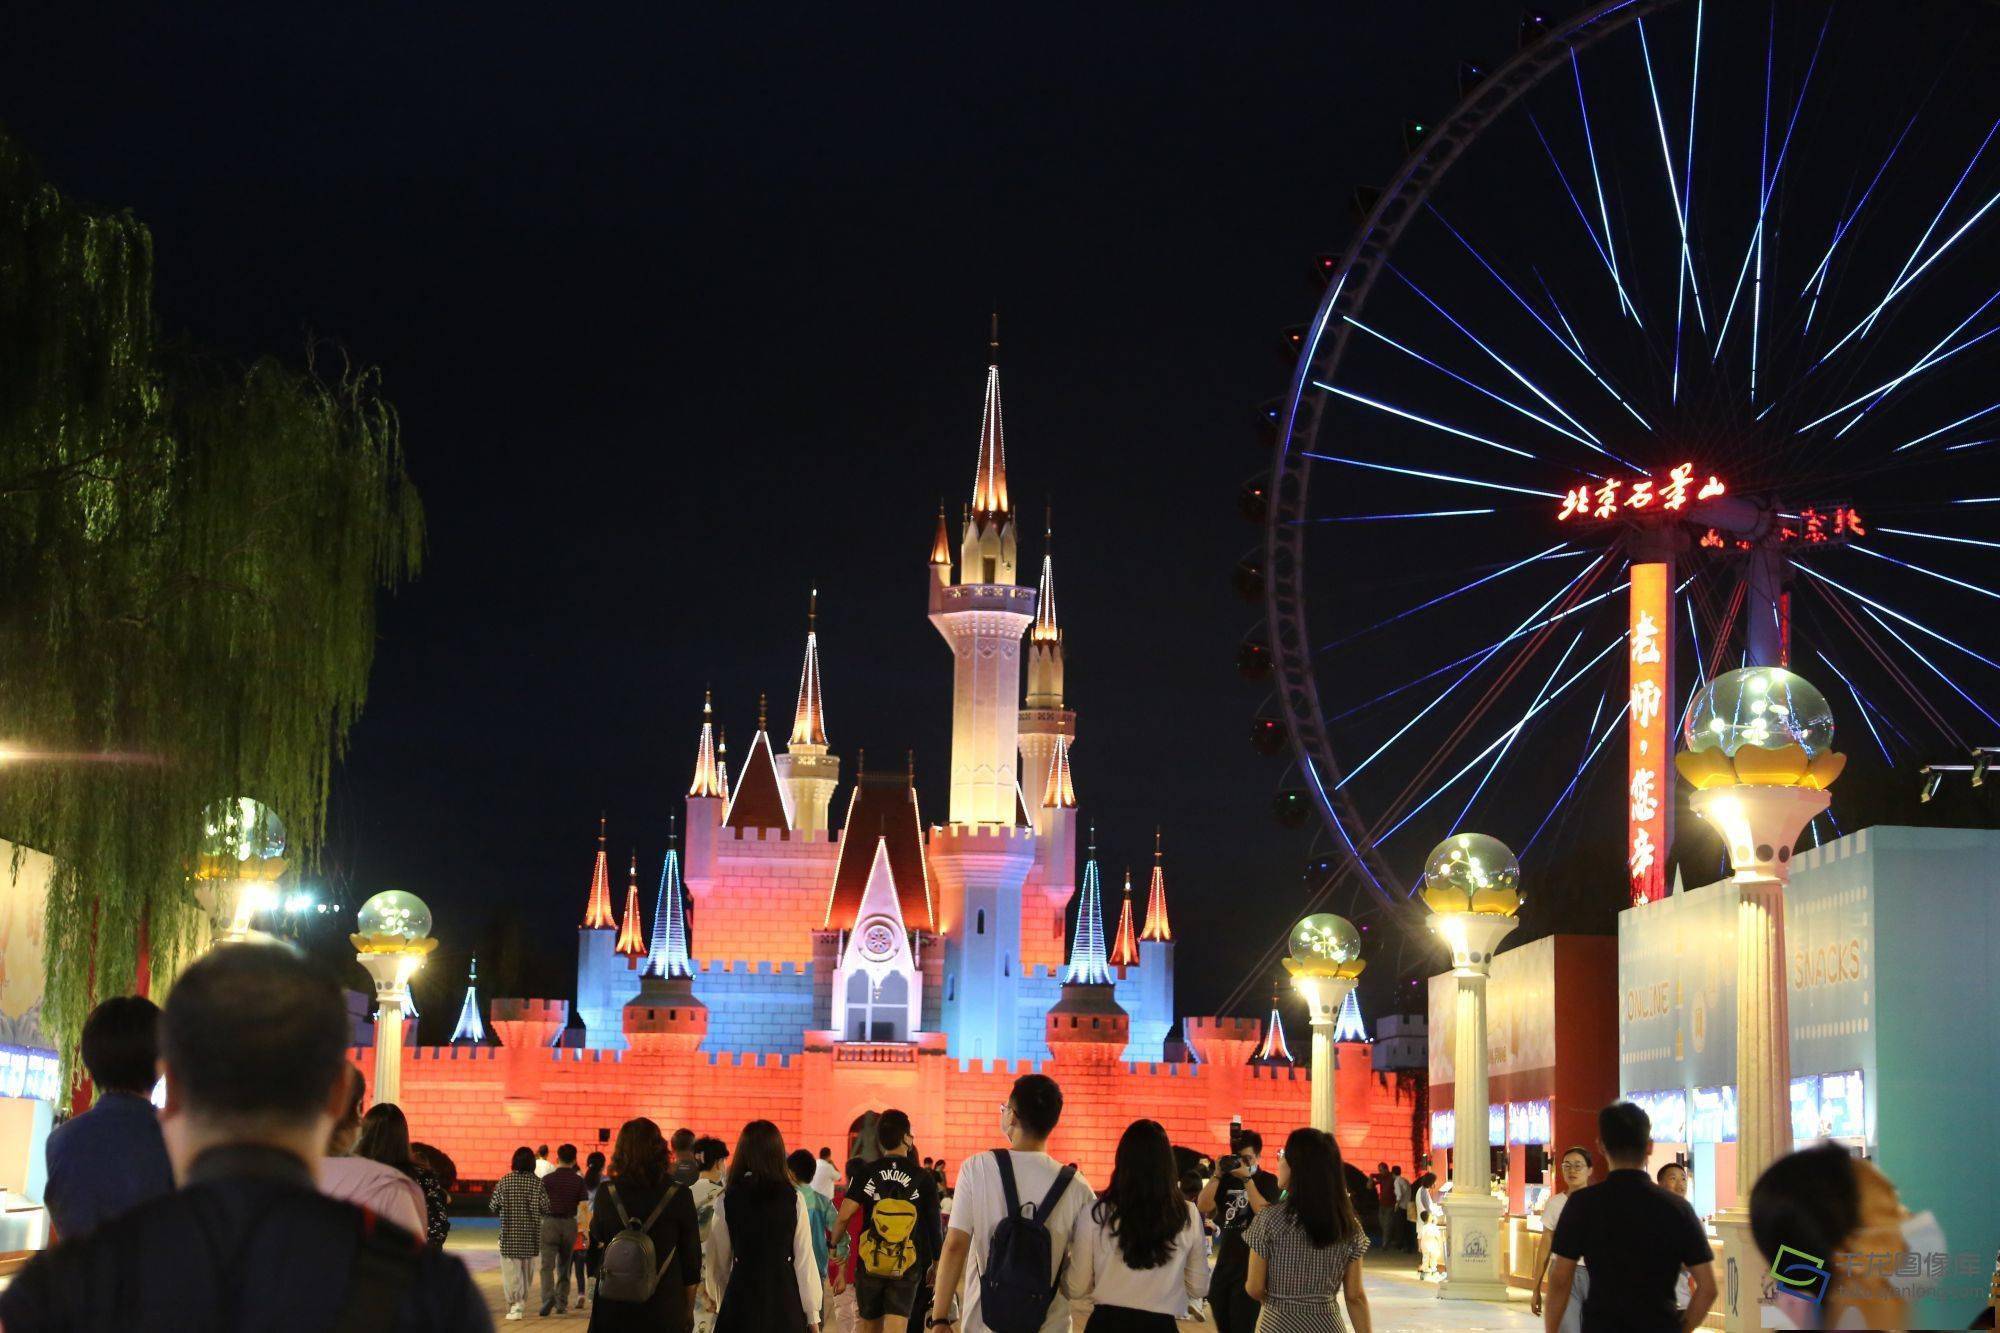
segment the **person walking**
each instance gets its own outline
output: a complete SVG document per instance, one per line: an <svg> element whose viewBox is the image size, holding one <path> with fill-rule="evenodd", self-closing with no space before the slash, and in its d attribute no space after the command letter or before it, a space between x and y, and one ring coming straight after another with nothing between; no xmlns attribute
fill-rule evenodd
<svg viewBox="0 0 2000 1333"><path fill-rule="evenodd" d="M698 1222L701 1241L706 1248L710 1237L715 1207L724 1190L729 1147L720 1140L704 1136L694 1140L690 1148L690 1158L696 1173L689 1191ZM698 1288L695 1311L695 1333L711 1333L716 1313L714 1302L706 1286Z"/></svg>
<svg viewBox="0 0 2000 1333"><path fill-rule="evenodd" d="M1061 1118L1063 1099L1059 1084L1045 1074L1029 1074L1018 1077L1000 1111L1000 1130L1009 1147L976 1154L962 1163L955 1180L955 1198L935 1286L935 1305L926 1327L954 1327L962 1333L992 1333L983 1316L984 1288L990 1278L996 1291L1017 1292L1022 1282L1047 1283L1048 1299L1040 1333L1069 1333L1069 1304L1059 1285L1077 1218L1091 1203L1095 1194L1083 1176L1046 1153L1046 1144ZM1013 1255L1036 1253L1045 1232L1049 1257L1047 1275L1014 1272L997 1264ZM951 1312L953 1300L960 1302L958 1315ZM996 1237L1007 1240L1007 1246L995 1246Z"/></svg>
<svg viewBox="0 0 2000 1333"><path fill-rule="evenodd" d="M1548 1197L1542 1208L1542 1228L1537 1246L1531 1313L1538 1316L1543 1313L1545 1280L1552 1257L1553 1239L1562 1214L1570 1198L1589 1184L1594 1162L1589 1150L1581 1146L1573 1146L1564 1152L1558 1164L1559 1190ZM1570 1306L1562 1323L1561 1333L1579 1333L1583 1305L1587 1297L1589 1276L1588 1269L1580 1265L1572 1277Z"/></svg>
<svg viewBox="0 0 2000 1333"><path fill-rule="evenodd" d="M1293 1130L1280 1154L1277 1175L1282 1201L1259 1212L1244 1237L1251 1256L1246 1282L1250 1296L1261 1304L1256 1333L1347 1333L1336 1296L1343 1296L1356 1333L1373 1333L1372 1316L1363 1282L1362 1257L1368 1245L1345 1185L1340 1150L1331 1135L1309 1128Z"/></svg>
<svg viewBox="0 0 2000 1333"><path fill-rule="evenodd" d="M1415 1209L1415 1188L1412 1180L1404 1176L1400 1164L1391 1168L1391 1180L1396 1218L1392 1248L1412 1251L1416 1249L1417 1215Z"/></svg>
<svg viewBox="0 0 2000 1333"><path fill-rule="evenodd" d="M423 1203L422 1225L418 1233L432 1243L442 1243L441 1238L433 1239L434 1221L432 1214L431 1187L426 1187L427 1174L416 1161L411 1146L407 1120L401 1109L393 1104L379 1102L364 1113L352 1156L387 1166L401 1173L414 1182ZM429 1177L433 1188L436 1183L434 1177Z"/></svg>
<svg viewBox="0 0 2000 1333"><path fill-rule="evenodd" d="M541 1315L546 1318L551 1312L566 1313L568 1309L572 1258L578 1235L578 1208L588 1198L588 1189L577 1167L577 1150L574 1144L564 1143L557 1150L557 1167L542 1178L545 1197L539 1231L540 1264L542 1293Z"/></svg>
<svg viewBox="0 0 2000 1333"><path fill-rule="evenodd" d="M1199 1208L1182 1195L1171 1142L1164 1128L1156 1121L1140 1118L1121 1135L1109 1184L1090 1207L1078 1212L1064 1284L1074 1318L1086 1316L1085 1333L1174 1333L1178 1322L1205 1295L1210 1281Z"/></svg>
<svg viewBox="0 0 2000 1333"><path fill-rule="evenodd" d="M717 1311L714 1333L805 1333L818 1328L822 1293L810 1232L809 1210L791 1181L782 1135L773 1122L755 1119L746 1125L731 1156L726 1186L715 1207L706 1253L704 1286Z"/></svg>
<svg viewBox="0 0 2000 1333"><path fill-rule="evenodd" d="M576 1293L576 1309L586 1309L589 1301L589 1282L596 1275L599 1249L590 1238L591 1220L598 1192L603 1180L606 1161L605 1153L594 1151L588 1155L582 1179L587 1194L578 1207L576 1240L572 1255Z"/></svg>
<svg viewBox="0 0 2000 1333"><path fill-rule="evenodd" d="M426 1235L426 1208L421 1188L413 1178L396 1167L353 1153L362 1129L365 1081L361 1071L350 1063L346 1071L344 1112L330 1131L324 1157L319 1164L318 1177L321 1190L330 1197L363 1206L417 1236Z"/></svg>
<svg viewBox="0 0 2000 1333"><path fill-rule="evenodd" d="M812 1185L817 1161L808 1149L800 1148L789 1153L786 1160L788 1172L808 1209L808 1220L817 1269L823 1282L819 1321L823 1333L832 1327L834 1290L830 1279L831 1239L836 1227L837 1212L831 1200L820 1194Z"/></svg>
<svg viewBox="0 0 2000 1333"><path fill-rule="evenodd" d="M943 1239L940 1203L934 1175L913 1156L910 1119L903 1111L892 1109L882 1112L876 1127L882 1155L851 1180L836 1223L843 1228L858 1211L861 1218L855 1281L857 1315L862 1333L903 1333L916 1306L919 1286L936 1260Z"/></svg>
<svg viewBox="0 0 2000 1333"><path fill-rule="evenodd" d="M671 1141L673 1178L685 1188L691 1189L702 1170L694 1150L697 1137L692 1129L682 1126L674 1131Z"/></svg>
<svg viewBox="0 0 2000 1333"><path fill-rule="evenodd" d="M1645 1110L1631 1103L1621 1102L1605 1107L1598 1115L1599 1143L1610 1167L1603 1182L1578 1190L1561 1209L1554 1235L1543 1312L1545 1333L1561 1333L1579 1264L1591 1273L1579 1324L1582 1333L1683 1333L1700 1327L1717 1294L1712 1251L1690 1204L1657 1185L1644 1167L1651 1148L1651 1125ZM1674 1287L1683 1265L1693 1277L1692 1300L1684 1312L1675 1308Z"/></svg>
<svg viewBox="0 0 2000 1333"><path fill-rule="evenodd" d="M499 1245L503 1295L508 1304L507 1320L522 1319L525 1305L532 1290L534 1264L540 1252L541 1224L547 1201L542 1179L535 1174L536 1157L530 1149L523 1145L513 1151L509 1172L495 1183L489 1202L489 1211L500 1216L501 1230Z"/></svg>
<svg viewBox="0 0 2000 1333"><path fill-rule="evenodd" d="M818 1157L815 1163L811 1186L831 1203L833 1199L836 1187L841 1178L839 1170L833 1161L831 1148L823 1146L819 1151Z"/></svg>
<svg viewBox="0 0 2000 1333"><path fill-rule="evenodd" d="M702 1242L690 1190L678 1185L666 1141L654 1121L641 1116L623 1123L616 1137L606 1178L597 1191L590 1224L591 1241L601 1251L598 1282L590 1302L589 1333L685 1333L694 1327L695 1294L701 1282ZM606 1293L605 1264L615 1240L630 1227L651 1239L654 1265L664 1265L651 1294L642 1300L615 1299Z"/></svg>
<svg viewBox="0 0 2000 1333"><path fill-rule="evenodd" d="M432 1246L442 1247L448 1238L452 1225L449 1213L450 1192L457 1180L455 1165L449 1157L431 1145L413 1142L409 1150L416 1178L423 1191L425 1201L427 1238Z"/></svg>
<svg viewBox="0 0 2000 1333"><path fill-rule="evenodd" d="M1231 1133L1231 1151L1217 1162L1217 1171L1205 1187L1200 1202L1202 1214L1213 1218L1216 1226L1215 1259L1208 1297L1218 1333L1252 1333L1258 1317L1257 1305L1244 1288L1250 1255L1243 1238L1255 1215L1278 1197L1278 1177L1261 1168L1262 1136L1254 1130L1238 1128Z"/></svg>
<svg viewBox="0 0 2000 1333"><path fill-rule="evenodd" d="M180 974L158 1026L167 1102L159 1124L179 1188L34 1256L0 1293L0 1325L11 1331L59 1329L80 1333L238 1333L274 1329L305 1333L362 1327L393 1333L481 1333L492 1327L483 1302L463 1264L405 1231L317 1191L313 1174L334 1122L346 1110L350 1022L340 988L331 976L288 949L269 944L225 944L212 949Z"/></svg>
<svg viewBox="0 0 2000 1333"><path fill-rule="evenodd" d="M174 1178L151 1094L158 1075L160 1009L149 1000L138 996L118 996L99 1003L85 1019L78 1051L97 1096L90 1108L49 1132L45 1152L47 1173L44 1198L55 1240L78 1240L107 1221L174 1190Z"/></svg>
<svg viewBox="0 0 2000 1333"><path fill-rule="evenodd" d="M550 1174L556 1169L556 1165L549 1160L550 1148L546 1143L536 1148L534 1172L538 1178L544 1178Z"/></svg>
<svg viewBox="0 0 2000 1333"><path fill-rule="evenodd" d="M1392 1238L1392 1221L1394 1201L1394 1190L1389 1165L1385 1162L1378 1162L1377 1170L1370 1177L1376 1195L1374 1240L1384 1250L1389 1249Z"/></svg>
<svg viewBox="0 0 2000 1333"><path fill-rule="evenodd" d="M1772 1259L1784 1245L1799 1253L1819 1256L1830 1277L1817 1308L1779 1286L1780 1305L1787 1307L1796 1327L1908 1329L1910 1300L1929 1294L1950 1261L1944 1237L1932 1213L1911 1216L1890 1179L1873 1163L1829 1143L1794 1151L1771 1164L1754 1184L1749 1202L1753 1235L1765 1258Z"/></svg>

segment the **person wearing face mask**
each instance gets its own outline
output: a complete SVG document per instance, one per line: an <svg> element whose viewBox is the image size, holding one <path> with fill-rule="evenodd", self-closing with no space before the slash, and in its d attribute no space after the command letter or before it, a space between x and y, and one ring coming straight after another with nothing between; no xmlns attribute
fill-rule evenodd
<svg viewBox="0 0 2000 1333"><path fill-rule="evenodd" d="M1894 1276L1901 1263L1876 1261L1876 1256L1917 1255L1916 1272L1929 1272L1929 1256L1946 1253L1945 1239L1932 1214L1911 1215L1903 1206L1893 1184L1872 1162L1854 1156L1838 1144L1823 1144L1791 1153L1768 1166L1751 1191L1750 1208L1753 1235L1767 1259L1783 1247L1821 1257L1831 1279L1818 1306L1780 1291L1779 1303L1796 1328L1909 1328L1909 1302L1928 1294L1935 1280Z"/></svg>
<svg viewBox="0 0 2000 1333"><path fill-rule="evenodd" d="M1551 1257L1551 1245L1559 1219L1570 1196L1589 1184L1594 1162L1589 1150L1581 1146L1573 1146L1565 1151L1558 1163L1558 1189L1549 1196L1544 1205L1542 1215L1543 1225L1538 1242L1531 1312L1539 1316L1542 1312L1544 1282ZM1588 1289L1588 1270L1579 1265L1571 1287L1571 1303L1562 1323L1561 1333L1578 1333L1582 1308Z"/></svg>
<svg viewBox="0 0 2000 1333"><path fill-rule="evenodd" d="M1251 1333L1257 1323L1260 1305L1245 1291L1250 1253L1244 1238L1253 1218L1279 1196L1277 1176L1260 1168L1263 1139L1256 1131L1238 1128L1231 1133L1231 1152L1219 1160L1216 1174L1207 1182L1197 1203L1202 1213L1216 1223L1215 1263L1208 1294L1218 1333Z"/></svg>

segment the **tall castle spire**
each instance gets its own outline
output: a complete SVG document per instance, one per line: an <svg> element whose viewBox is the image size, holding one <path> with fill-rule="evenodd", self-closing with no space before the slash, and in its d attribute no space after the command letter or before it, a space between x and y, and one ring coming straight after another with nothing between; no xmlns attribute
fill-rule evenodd
<svg viewBox="0 0 2000 1333"><path fill-rule="evenodd" d="M614 951L620 955L634 960L647 952L641 926L639 892L637 877L636 849L631 857L628 887L624 908L623 921Z"/></svg>
<svg viewBox="0 0 2000 1333"><path fill-rule="evenodd" d="M821 693L816 623L817 609L817 590L813 589L810 596L807 639L793 726L787 748L805 745L824 747L828 744L824 722L824 711Z"/></svg>
<svg viewBox="0 0 2000 1333"><path fill-rule="evenodd" d="M1050 766L1042 797L1042 805L1046 808L1074 809L1077 803L1068 757L1068 737L1057 736L1055 740L1055 758Z"/></svg>
<svg viewBox="0 0 2000 1333"><path fill-rule="evenodd" d="M687 931L680 854L676 832L671 832L657 897L652 932L652 943L646 966L647 974L670 979L692 976Z"/></svg>
<svg viewBox="0 0 2000 1333"><path fill-rule="evenodd" d="M449 1040L449 1044L483 1044L486 1036L485 1029L479 1013L476 994L476 957L470 961L467 986L456 1026Z"/></svg>
<svg viewBox="0 0 2000 1333"><path fill-rule="evenodd" d="M705 692L702 722L693 782L688 794L697 797L726 797L726 788L721 778L717 762L711 693Z"/></svg>
<svg viewBox="0 0 2000 1333"><path fill-rule="evenodd" d="M1350 989L1344 999L1336 1019L1332 1039L1336 1042L1364 1042L1369 1040L1359 1007L1357 990Z"/></svg>
<svg viewBox="0 0 2000 1333"><path fill-rule="evenodd" d="M1109 986L1113 981L1107 962L1103 927L1099 872L1093 831L1085 867L1081 898L1070 961L1065 979L1066 984L1100 985Z"/></svg>
<svg viewBox="0 0 2000 1333"><path fill-rule="evenodd" d="M960 578L965 583L992 585L1014 583L1017 555L1015 524L1008 487L998 361L998 312L992 316L989 355L974 482L962 538Z"/></svg>
<svg viewBox="0 0 2000 1333"><path fill-rule="evenodd" d="M817 589L813 589L809 602L808 632L793 725L785 754L774 759L781 782L790 828L797 833L809 835L828 833L828 809L839 777L839 759L830 753L825 728L816 622Z"/></svg>
<svg viewBox="0 0 2000 1333"><path fill-rule="evenodd" d="M1292 1065L1294 1061L1286 1043L1277 995L1274 990L1267 1027L1262 1045L1251 1063L1262 1065Z"/></svg>
<svg viewBox="0 0 2000 1333"><path fill-rule="evenodd" d="M1140 957L1133 924L1132 889L1132 877L1128 866L1124 874L1122 899L1120 916L1109 961L1118 967L1132 967L1139 963Z"/></svg>
<svg viewBox="0 0 2000 1333"><path fill-rule="evenodd" d="M606 820L601 814L598 847L593 867L591 884L583 929L613 929L616 925L612 910L608 878L608 863L606 847Z"/></svg>
<svg viewBox="0 0 2000 1333"><path fill-rule="evenodd" d="M716 771L721 794L726 800L730 794L730 781L728 769L726 726L717 726L716 761Z"/></svg>
<svg viewBox="0 0 2000 1333"><path fill-rule="evenodd" d="M1146 916L1140 938L1149 941L1170 942L1172 937L1167 910L1161 842L1161 830L1156 827L1156 839L1155 860L1151 875Z"/></svg>

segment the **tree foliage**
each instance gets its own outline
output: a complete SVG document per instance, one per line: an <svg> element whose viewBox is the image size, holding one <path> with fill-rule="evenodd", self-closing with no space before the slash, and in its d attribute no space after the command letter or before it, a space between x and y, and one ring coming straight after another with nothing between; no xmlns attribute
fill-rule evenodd
<svg viewBox="0 0 2000 1333"><path fill-rule="evenodd" d="M397 419L373 371L264 361L235 367L159 337L153 307L153 250L148 230L130 215L85 209L42 181L26 154L0 133L0 744L63 757L0 767L0 835L52 854L43 1024L68 1053L92 999L130 988L143 944L155 978L168 979L199 937L202 919L189 875L210 801L255 795L285 820L294 864L311 864L321 845L330 774L363 701L376 641L376 594L415 573L424 539L421 505L404 470Z"/></svg>

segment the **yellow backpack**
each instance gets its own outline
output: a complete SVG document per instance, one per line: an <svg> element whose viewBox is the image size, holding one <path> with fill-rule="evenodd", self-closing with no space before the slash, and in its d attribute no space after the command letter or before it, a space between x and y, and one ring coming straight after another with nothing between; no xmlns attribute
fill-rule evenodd
<svg viewBox="0 0 2000 1333"><path fill-rule="evenodd" d="M859 1262L863 1271L881 1278L899 1278L910 1272L917 1260L917 1248L914 1237L918 1216L916 1204L908 1199L886 1198L873 1205L868 1224L860 1238Z"/></svg>

